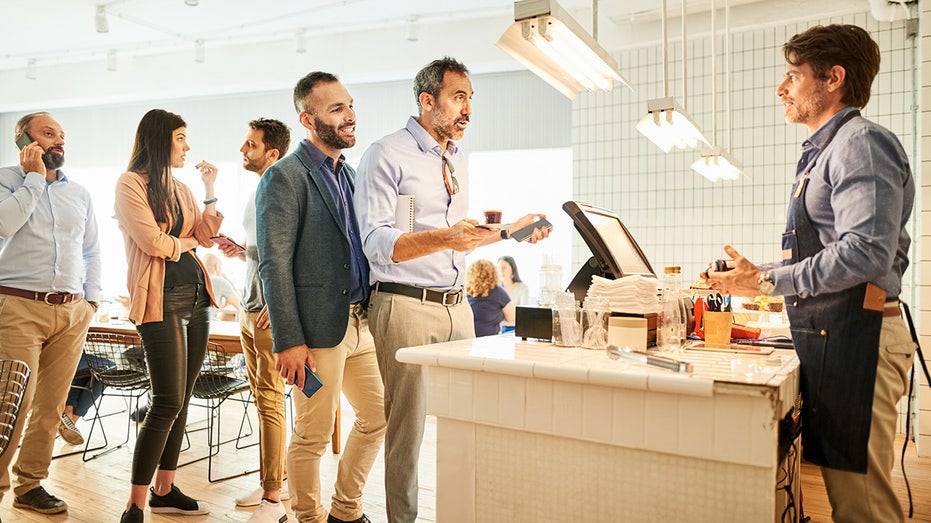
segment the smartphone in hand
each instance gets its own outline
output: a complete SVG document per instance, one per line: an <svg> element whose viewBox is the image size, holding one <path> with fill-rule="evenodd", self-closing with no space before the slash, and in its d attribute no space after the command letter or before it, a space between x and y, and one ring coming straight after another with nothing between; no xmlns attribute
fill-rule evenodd
<svg viewBox="0 0 931 523"><path fill-rule="evenodd" d="M217 245L221 247L225 247L232 246L237 249L237 254L245 251L245 247L240 245L226 236L215 236L210 239Z"/></svg>
<svg viewBox="0 0 931 523"><path fill-rule="evenodd" d="M30 144L35 141L30 137L28 133L24 132L16 141L17 147L21 150Z"/></svg>
<svg viewBox="0 0 931 523"><path fill-rule="evenodd" d="M318 390L323 386L322 382L310 368L308 365L304 365L305 373L305 381L303 389L302 387L302 392L309 398Z"/></svg>
<svg viewBox="0 0 931 523"><path fill-rule="evenodd" d="M511 238L519 242L525 241L533 235L534 229L546 230L552 228L552 224L544 218L540 219L520 229L510 232L510 238Z"/></svg>

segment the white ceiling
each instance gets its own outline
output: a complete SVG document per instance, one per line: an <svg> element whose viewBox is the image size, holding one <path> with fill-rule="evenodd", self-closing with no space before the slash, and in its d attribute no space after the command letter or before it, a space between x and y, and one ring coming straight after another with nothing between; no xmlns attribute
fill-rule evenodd
<svg viewBox="0 0 931 523"><path fill-rule="evenodd" d="M406 77L433 58L449 54L462 60L476 73L520 68L493 44L513 20L513 0L199 0L199 6L187 6L184 0L58 0L24 1L0 0L0 112L52 106L110 102L154 95L177 96L287 87L301 74L316 68L339 72L345 81L389 80ZM597 4L599 41L609 49L642 41L641 33L656 41L661 0L559 0L583 26L592 28L592 7ZM788 16L805 16L805 11L829 12L852 8L850 0L731 0L737 25L767 23ZM707 30L707 13L713 0L687 0L691 35ZM106 10L109 32L99 34L95 29L95 13L98 3ZM194 44L198 40L204 40L206 61L194 64ZM304 32L309 52L296 54L298 31ZM669 18L678 17L682 0L668 0ZM107 52L114 52L116 71L107 71ZM409 41L411 20L416 20L417 41ZM34 60L34 68L26 79L29 60ZM650 27L638 34L637 26ZM716 0L721 9L725 0ZM140 78L149 85L139 86Z"/></svg>

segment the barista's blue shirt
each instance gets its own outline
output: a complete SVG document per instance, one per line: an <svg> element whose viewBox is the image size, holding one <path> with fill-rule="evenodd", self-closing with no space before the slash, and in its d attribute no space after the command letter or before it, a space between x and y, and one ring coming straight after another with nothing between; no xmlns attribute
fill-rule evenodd
<svg viewBox="0 0 931 523"><path fill-rule="evenodd" d="M844 116L855 108L845 107L802 143L802 159L798 165L797 180L811 166L805 203L812 224L825 248L817 254L798 263L773 269L769 272L775 283L774 294L805 297L840 291L865 282L872 282L886 291L889 298L900 296L902 276L908 265L909 236L905 227L911 213L915 194L915 188L906 153L895 135L890 131L862 117L855 117L840 128L830 145L817 156L814 165L808 165Z"/></svg>
<svg viewBox="0 0 931 523"><path fill-rule="evenodd" d="M356 215L351 205L353 198L353 186L347 175L347 171L344 167L344 158L341 154L338 161L334 163L333 159L305 139L300 143L325 175L325 182L336 204L344 230L349 241L351 261L350 303L357 303L366 301L370 293L369 276L369 268L362 247Z"/></svg>

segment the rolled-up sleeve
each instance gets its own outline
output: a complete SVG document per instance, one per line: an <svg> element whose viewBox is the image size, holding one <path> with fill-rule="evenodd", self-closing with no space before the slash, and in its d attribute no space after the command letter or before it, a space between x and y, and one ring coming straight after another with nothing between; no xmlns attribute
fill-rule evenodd
<svg viewBox="0 0 931 523"><path fill-rule="evenodd" d="M400 177L399 162L392 160L390 150L382 144L376 143L367 150L361 159L356 178L356 189L354 195L354 205L360 228L364 253L371 263L386 265L394 263L392 257L397 240L405 232L395 227Z"/></svg>

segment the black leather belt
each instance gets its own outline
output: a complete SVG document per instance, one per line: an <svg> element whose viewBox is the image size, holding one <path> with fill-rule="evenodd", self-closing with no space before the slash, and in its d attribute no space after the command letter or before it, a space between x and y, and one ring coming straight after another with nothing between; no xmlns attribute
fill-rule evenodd
<svg viewBox="0 0 931 523"><path fill-rule="evenodd" d="M463 300L464 293L462 289L458 289L445 291L439 291L426 288L401 284L390 282L377 282L373 287L374 292L382 292L398 294L426 301L434 302L446 306L452 306L461 303Z"/></svg>
<svg viewBox="0 0 931 523"><path fill-rule="evenodd" d="M68 293L41 292L29 291L10 287L0 286L0 294L13 296L41 301L53 305L66 304L81 299L83 295L79 293L72 294Z"/></svg>

